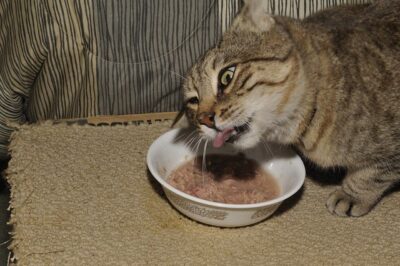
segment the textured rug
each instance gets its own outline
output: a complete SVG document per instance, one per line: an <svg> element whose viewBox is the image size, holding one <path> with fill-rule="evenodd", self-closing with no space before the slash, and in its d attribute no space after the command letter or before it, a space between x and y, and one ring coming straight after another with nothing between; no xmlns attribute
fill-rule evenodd
<svg viewBox="0 0 400 266"><path fill-rule="evenodd" d="M36 126L22 126L13 134L11 146L12 157L7 174L7 179L11 186L11 203L12 215L10 221L13 227L11 249L15 263L19 265L229 265L399 265L400 193L391 193L369 215L359 218L340 218L330 215L325 208L325 200L334 186L323 186L308 179L300 192L284 203L272 217L254 226L232 229L223 229L199 224L181 215L167 202L160 188L149 174L145 162L147 149L153 140L168 129L168 124L164 122L150 125L105 126L99 127L44 123Z"/></svg>

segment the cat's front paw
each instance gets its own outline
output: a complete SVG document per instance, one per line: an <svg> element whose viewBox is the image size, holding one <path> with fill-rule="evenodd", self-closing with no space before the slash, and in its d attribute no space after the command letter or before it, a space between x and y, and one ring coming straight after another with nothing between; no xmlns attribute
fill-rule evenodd
<svg viewBox="0 0 400 266"><path fill-rule="evenodd" d="M367 214L373 207L374 203L368 203L362 202L351 196L346 193L341 188L331 193L327 201L326 206L331 214L337 215L339 216L346 217L350 216L357 217Z"/></svg>

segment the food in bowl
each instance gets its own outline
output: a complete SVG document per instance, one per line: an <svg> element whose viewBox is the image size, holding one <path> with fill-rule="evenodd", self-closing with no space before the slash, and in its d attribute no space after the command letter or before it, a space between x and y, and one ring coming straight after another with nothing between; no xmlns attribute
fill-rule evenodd
<svg viewBox="0 0 400 266"><path fill-rule="evenodd" d="M190 159L204 154L209 155L213 154L228 155L236 154L240 152L230 145L226 144L220 148L216 148L206 143L195 150L186 143L185 139L192 134L189 131L174 129L163 134L152 143L148 151L147 158L147 164L152 175L162 187L166 197L176 210L190 218L198 222L210 225L222 227L237 227L255 224L271 216L282 203L296 193L303 186L305 175L305 169L300 157L292 150L287 147L276 145L271 142L267 150L263 145L259 145L252 148L240 151L248 158L255 161L266 171L272 175L274 179L278 184L280 191L279 196L273 199L257 203L247 204L232 204L212 201L202 199L184 192L174 187L167 181L168 177L171 173Z"/></svg>
<svg viewBox="0 0 400 266"><path fill-rule="evenodd" d="M179 190L186 193L199 198L211 201L232 204L249 204L262 202L276 198L280 195L280 190L279 186L273 177L262 169L262 167L254 160L246 158L242 153L235 155L209 154L204 158L200 156L186 162L171 173L167 179L168 183Z"/></svg>

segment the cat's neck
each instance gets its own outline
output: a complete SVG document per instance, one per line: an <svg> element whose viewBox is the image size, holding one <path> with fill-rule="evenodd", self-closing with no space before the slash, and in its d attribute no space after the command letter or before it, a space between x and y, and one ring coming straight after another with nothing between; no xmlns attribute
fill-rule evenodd
<svg viewBox="0 0 400 266"><path fill-rule="evenodd" d="M330 113L330 110L334 110L329 101L327 95L334 93L328 85L335 83L330 80L336 70L334 65L331 60L331 50L325 36L321 33L316 34L315 29L311 29L305 26L299 21L289 19L285 25L291 36L301 59L305 81L304 92L297 111L298 115L298 124L296 132L292 135L293 143L301 146L303 150L311 150L315 148L316 135L320 132L322 125L317 121L323 120L323 114Z"/></svg>

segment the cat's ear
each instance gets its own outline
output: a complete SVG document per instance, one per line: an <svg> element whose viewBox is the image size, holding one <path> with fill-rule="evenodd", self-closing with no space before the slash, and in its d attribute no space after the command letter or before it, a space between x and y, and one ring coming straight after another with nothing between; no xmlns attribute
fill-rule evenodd
<svg viewBox="0 0 400 266"><path fill-rule="evenodd" d="M264 32L268 31L275 25L275 21L273 17L268 13L268 9L269 1L267 0L244 0L244 6L242 11L242 15L247 21L251 23L253 27L259 31Z"/></svg>

